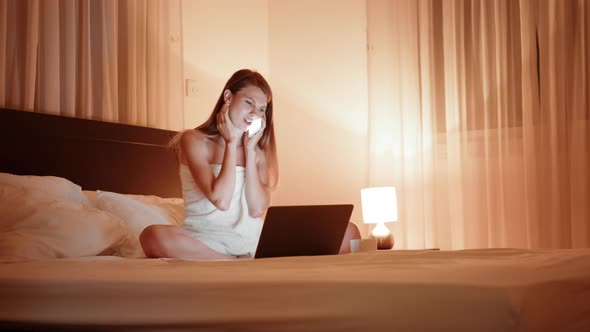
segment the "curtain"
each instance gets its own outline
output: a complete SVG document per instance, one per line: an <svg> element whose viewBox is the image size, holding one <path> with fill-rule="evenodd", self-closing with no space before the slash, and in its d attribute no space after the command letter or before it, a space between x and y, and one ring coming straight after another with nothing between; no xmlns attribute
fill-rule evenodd
<svg viewBox="0 0 590 332"><path fill-rule="evenodd" d="M367 0L369 101L369 182L370 186L395 185L398 193L399 221L390 225L396 240L396 248L423 248L436 247L447 249L504 247L535 248L590 248L590 64L590 2L583 0Z"/></svg>
<svg viewBox="0 0 590 332"><path fill-rule="evenodd" d="M0 107L17 109L168 129L183 129L183 80L181 30L181 5L179 0L0 0Z"/></svg>

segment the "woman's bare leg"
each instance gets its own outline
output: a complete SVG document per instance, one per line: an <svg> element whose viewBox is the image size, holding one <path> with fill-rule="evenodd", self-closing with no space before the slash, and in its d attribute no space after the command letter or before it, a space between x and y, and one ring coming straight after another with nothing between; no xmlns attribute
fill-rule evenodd
<svg viewBox="0 0 590 332"><path fill-rule="evenodd" d="M351 251L350 244L350 240L355 239L361 239L361 234L359 229L357 225L353 223L349 222L340 248L339 254L348 253L352 252Z"/></svg>
<svg viewBox="0 0 590 332"><path fill-rule="evenodd" d="M212 259L236 259L236 257L222 254L210 248L202 242L187 235L184 230L177 226L171 225L150 225L140 234L139 239L146 256L152 258L167 258L211 260Z"/></svg>
<svg viewBox="0 0 590 332"><path fill-rule="evenodd" d="M236 259L236 257L222 254L208 247L202 242L187 235L184 230L177 226L171 225L150 225L140 235L139 239L143 249L147 257L156 258L200 259L204 260L217 259ZM353 223L349 223L344 236L339 253L350 253L350 239L361 239L361 234L357 225ZM242 256L238 258L246 258Z"/></svg>

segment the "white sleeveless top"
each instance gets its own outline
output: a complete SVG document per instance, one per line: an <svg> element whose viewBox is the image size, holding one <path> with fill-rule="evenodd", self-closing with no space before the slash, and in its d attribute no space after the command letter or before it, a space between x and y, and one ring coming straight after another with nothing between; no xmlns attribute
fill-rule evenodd
<svg viewBox="0 0 590 332"><path fill-rule="evenodd" d="M185 218L182 226L192 237L201 241L210 248L223 254L236 256L248 254L254 256L262 227L262 219L254 218L249 215L245 192L245 168L241 166L236 166L236 181L234 191L229 209L225 211L220 210L205 197L196 184L188 166L181 163L179 170L183 193L185 209ZM211 164L211 168L216 178L220 174L221 164Z"/></svg>

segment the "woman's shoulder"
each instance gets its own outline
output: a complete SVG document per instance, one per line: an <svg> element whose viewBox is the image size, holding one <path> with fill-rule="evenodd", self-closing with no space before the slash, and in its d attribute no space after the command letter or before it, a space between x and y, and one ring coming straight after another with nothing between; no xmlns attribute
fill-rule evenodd
<svg viewBox="0 0 590 332"><path fill-rule="evenodd" d="M190 129L182 132L179 141L180 150L186 153L191 152L202 152L210 150L215 144L214 137L206 134L196 129Z"/></svg>
<svg viewBox="0 0 590 332"><path fill-rule="evenodd" d="M188 129L180 133L180 140L181 144L205 144L209 143L214 142L214 137L203 132L197 129Z"/></svg>

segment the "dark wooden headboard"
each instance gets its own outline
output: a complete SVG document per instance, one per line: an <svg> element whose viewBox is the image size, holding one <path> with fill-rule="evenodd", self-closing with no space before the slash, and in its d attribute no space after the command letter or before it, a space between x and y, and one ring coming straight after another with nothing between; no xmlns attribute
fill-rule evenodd
<svg viewBox="0 0 590 332"><path fill-rule="evenodd" d="M167 147L167 143L177 133L172 131L45 114L14 110L0 109L0 172L22 175L49 175L63 177L79 185L85 190L102 190L130 194L157 195L163 197L182 197L176 154Z"/></svg>

